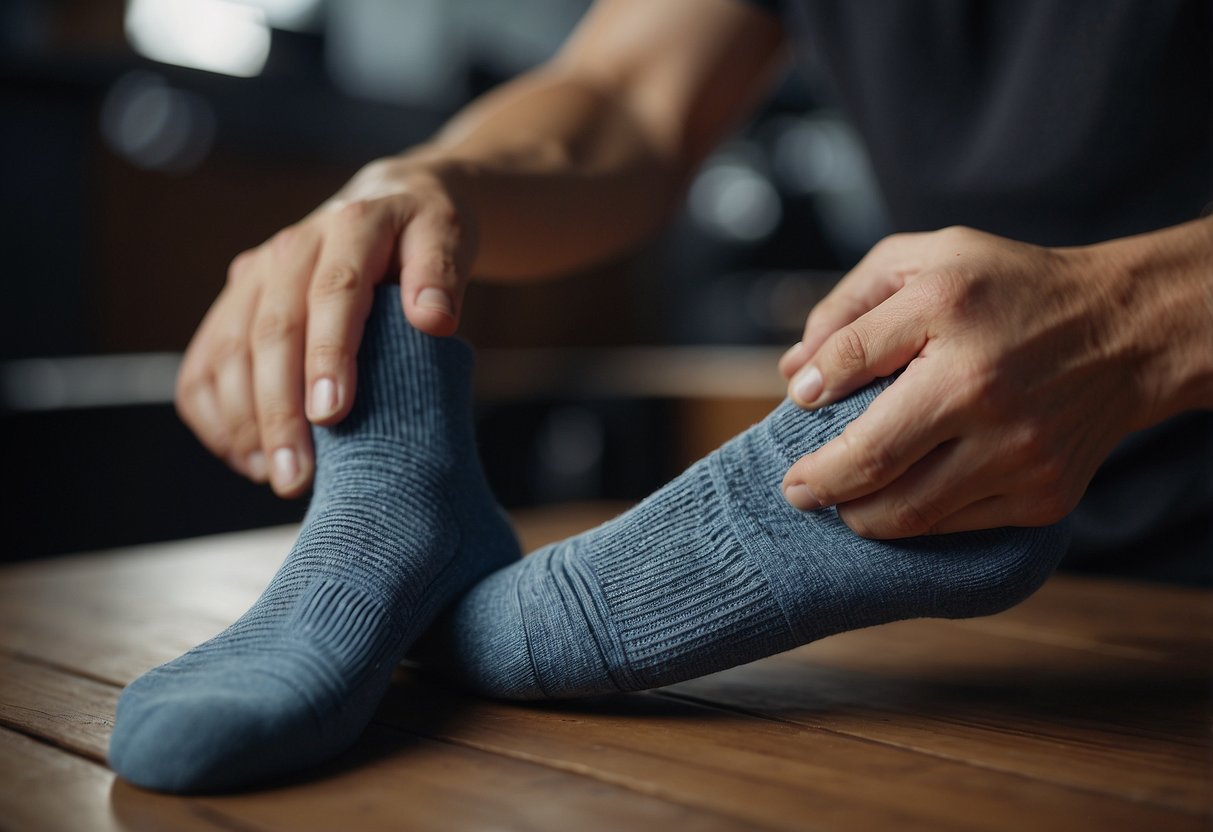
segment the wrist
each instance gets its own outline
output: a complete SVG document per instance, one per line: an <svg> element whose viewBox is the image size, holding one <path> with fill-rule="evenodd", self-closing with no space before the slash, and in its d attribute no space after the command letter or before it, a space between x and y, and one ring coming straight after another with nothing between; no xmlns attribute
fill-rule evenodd
<svg viewBox="0 0 1213 832"><path fill-rule="evenodd" d="M1213 408L1213 221L1201 220L1176 227L1068 251L1102 301L1105 316L1105 344L1125 363L1127 382L1135 385L1141 407L1133 428L1143 428L1187 410Z"/></svg>

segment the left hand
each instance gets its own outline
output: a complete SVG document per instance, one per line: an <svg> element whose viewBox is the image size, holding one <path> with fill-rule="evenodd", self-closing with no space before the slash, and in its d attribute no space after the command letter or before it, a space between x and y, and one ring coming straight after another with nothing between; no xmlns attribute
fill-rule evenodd
<svg viewBox="0 0 1213 832"><path fill-rule="evenodd" d="M1130 291L1097 256L1095 249L1047 249L964 228L950 228L935 232L891 236L877 245L810 314L803 339L779 361L794 401L810 409L834 402L876 378L906 367L905 372L835 439L792 465L782 484L789 503L803 510L835 505L844 522L863 537L890 538L997 527L1045 525L1060 520L1075 507L1099 465L1123 435L1149 422L1155 393L1134 340Z"/></svg>

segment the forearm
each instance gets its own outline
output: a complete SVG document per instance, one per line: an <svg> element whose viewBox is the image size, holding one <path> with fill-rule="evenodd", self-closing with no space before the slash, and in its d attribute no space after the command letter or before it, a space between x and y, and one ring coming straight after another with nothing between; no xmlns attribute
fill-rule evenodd
<svg viewBox="0 0 1213 832"><path fill-rule="evenodd" d="M528 74L478 100L456 116L432 142L409 153L413 157L437 162L457 193L468 203L462 208L476 224L477 257L472 270L477 277L515 279L568 271L611 256L658 229L676 204L689 164L676 153L658 147L617 96L571 74L549 70Z"/></svg>
<svg viewBox="0 0 1213 832"><path fill-rule="evenodd" d="M430 142L405 154L441 176L457 203L455 210L477 241L472 273L483 278L517 279L573 270L615 255L655 231L672 212L692 171L769 89L787 57L777 16L733 0L597 0L558 55L541 68L526 74L472 103Z"/></svg>
<svg viewBox="0 0 1213 832"><path fill-rule="evenodd" d="M1162 230L1075 250L1081 256L1092 257L1093 280L1108 280L1109 301L1118 314L1110 318L1117 331L1107 333L1107 342L1123 350L1144 397L1140 428L1187 410L1213 408L1213 218L1205 218Z"/></svg>

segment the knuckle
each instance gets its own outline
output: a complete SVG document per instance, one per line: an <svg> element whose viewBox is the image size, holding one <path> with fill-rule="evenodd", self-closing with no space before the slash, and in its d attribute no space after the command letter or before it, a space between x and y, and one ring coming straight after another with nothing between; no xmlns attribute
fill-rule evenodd
<svg viewBox="0 0 1213 832"><path fill-rule="evenodd" d="M269 242L269 246L273 249L278 252L289 250L295 246L301 236L299 228L295 226L288 226L275 233Z"/></svg>
<svg viewBox="0 0 1213 832"><path fill-rule="evenodd" d="M867 436L849 427L843 434L849 457L855 470L866 485L882 485L896 472L896 462L883 443L870 441Z"/></svg>
<svg viewBox="0 0 1213 832"><path fill-rule="evenodd" d="M453 203L448 198L437 198L428 210L434 221L457 233L460 229L462 224L461 218Z"/></svg>
<svg viewBox="0 0 1213 832"><path fill-rule="evenodd" d="M276 311L261 312L254 320L252 336L254 342L260 344L267 344L290 340L300 335L302 330L302 323L299 319L284 313Z"/></svg>
<svg viewBox="0 0 1213 832"><path fill-rule="evenodd" d="M873 250L886 251L896 248L902 245L906 242L908 235L902 232L891 234L886 236L876 243Z"/></svg>
<svg viewBox="0 0 1213 832"><path fill-rule="evenodd" d="M259 424L262 432L273 441L273 439L293 436L301 422L300 417L284 402L274 401L259 408Z"/></svg>
<svg viewBox="0 0 1213 832"><path fill-rule="evenodd" d="M1036 499L1032 502L1028 522L1034 525L1047 525L1061 521L1076 507L1078 500L1065 490L1055 488L1038 495Z"/></svg>
<svg viewBox="0 0 1213 832"><path fill-rule="evenodd" d="M961 245L970 242L975 232L972 228L964 225L955 224L939 229L936 233L939 239L943 241L948 245Z"/></svg>
<svg viewBox="0 0 1213 832"><path fill-rule="evenodd" d="M1057 490L1067 474L1066 467L1062 459L1055 455L1046 452L1036 457L1032 463L1034 468L1036 485L1048 492Z"/></svg>
<svg viewBox="0 0 1213 832"><path fill-rule="evenodd" d="M234 452L242 454L250 452L258 447L260 443L259 439L260 435L256 421L249 415L245 414L238 417L226 425L226 437L228 441L228 445Z"/></svg>
<svg viewBox="0 0 1213 832"><path fill-rule="evenodd" d="M839 365L844 371L861 369L867 366L867 349L861 334L854 326L846 326L837 333L834 339L834 349L835 357Z"/></svg>
<svg viewBox="0 0 1213 832"><path fill-rule="evenodd" d="M308 351L308 358L313 372L321 374L333 370L343 369L350 363L352 356L343 344L325 342L312 345Z"/></svg>
<svg viewBox="0 0 1213 832"><path fill-rule="evenodd" d="M256 249L250 249L242 252L235 256L229 264L227 271L227 279L228 283L234 283L239 281L250 272L252 263L256 256Z"/></svg>
<svg viewBox="0 0 1213 832"><path fill-rule="evenodd" d="M182 370L177 376L174 389L174 400L179 412L184 408L191 408L195 398L209 382L205 376Z"/></svg>
<svg viewBox="0 0 1213 832"><path fill-rule="evenodd" d="M396 172L399 161L391 157L381 157L366 163L356 174L354 179L358 181L380 181L391 178Z"/></svg>
<svg viewBox="0 0 1213 832"><path fill-rule="evenodd" d="M888 510L889 521L894 533L907 536L923 534L931 529L933 525L937 523L940 518L938 511L931 507L903 497L893 501Z"/></svg>
<svg viewBox="0 0 1213 832"><path fill-rule="evenodd" d="M997 374L985 371L971 362L966 362L953 369L947 394L942 400L943 412L950 415L972 413L984 420L988 419L1000 421L1005 420L1007 414L1015 412L1015 400L1009 397Z"/></svg>
<svg viewBox="0 0 1213 832"><path fill-rule="evenodd" d="M243 356L246 351L245 342L243 338L233 335L217 337L210 351L210 360L213 365L221 365L232 360Z"/></svg>
<svg viewBox="0 0 1213 832"><path fill-rule="evenodd" d="M357 270L348 265L335 265L321 272L312 283L312 293L319 297L328 297L352 294L360 288L361 284L360 276Z"/></svg>
<svg viewBox="0 0 1213 832"><path fill-rule="evenodd" d="M955 269L947 269L935 273L926 278L915 281L906 288L913 293L916 302L925 308L929 316L936 317L952 314L964 314L970 305L973 292L973 285L967 274Z"/></svg>
<svg viewBox="0 0 1213 832"><path fill-rule="evenodd" d="M853 531L862 538L875 539L878 535L878 530L872 523L870 518L845 506L838 509L839 518Z"/></svg>
<svg viewBox="0 0 1213 832"><path fill-rule="evenodd" d="M358 224L363 222L374 212L374 206L371 201L364 199L352 199L341 204L335 212L335 217L346 224Z"/></svg>

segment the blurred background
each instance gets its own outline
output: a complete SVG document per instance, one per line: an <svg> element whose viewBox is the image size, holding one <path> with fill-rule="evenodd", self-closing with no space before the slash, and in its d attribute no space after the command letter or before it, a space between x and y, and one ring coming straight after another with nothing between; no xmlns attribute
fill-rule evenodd
<svg viewBox="0 0 1213 832"><path fill-rule="evenodd" d="M231 258L309 212L366 162L422 141L468 99L551 56L588 6L588 0L8 0L0 4L0 226L3 230L5 298L0 307L0 413L8 560L297 521L307 500L283 501L243 480L208 455L178 420L170 402L181 352L222 284ZM519 288L472 287L460 333L479 349L477 416L481 454L495 489L507 508L574 500L637 500L765 412L783 395L774 361L798 336L808 310L886 229L863 150L811 75L789 76L758 116L705 163L669 231L624 260L561 281Z"/></svg>

